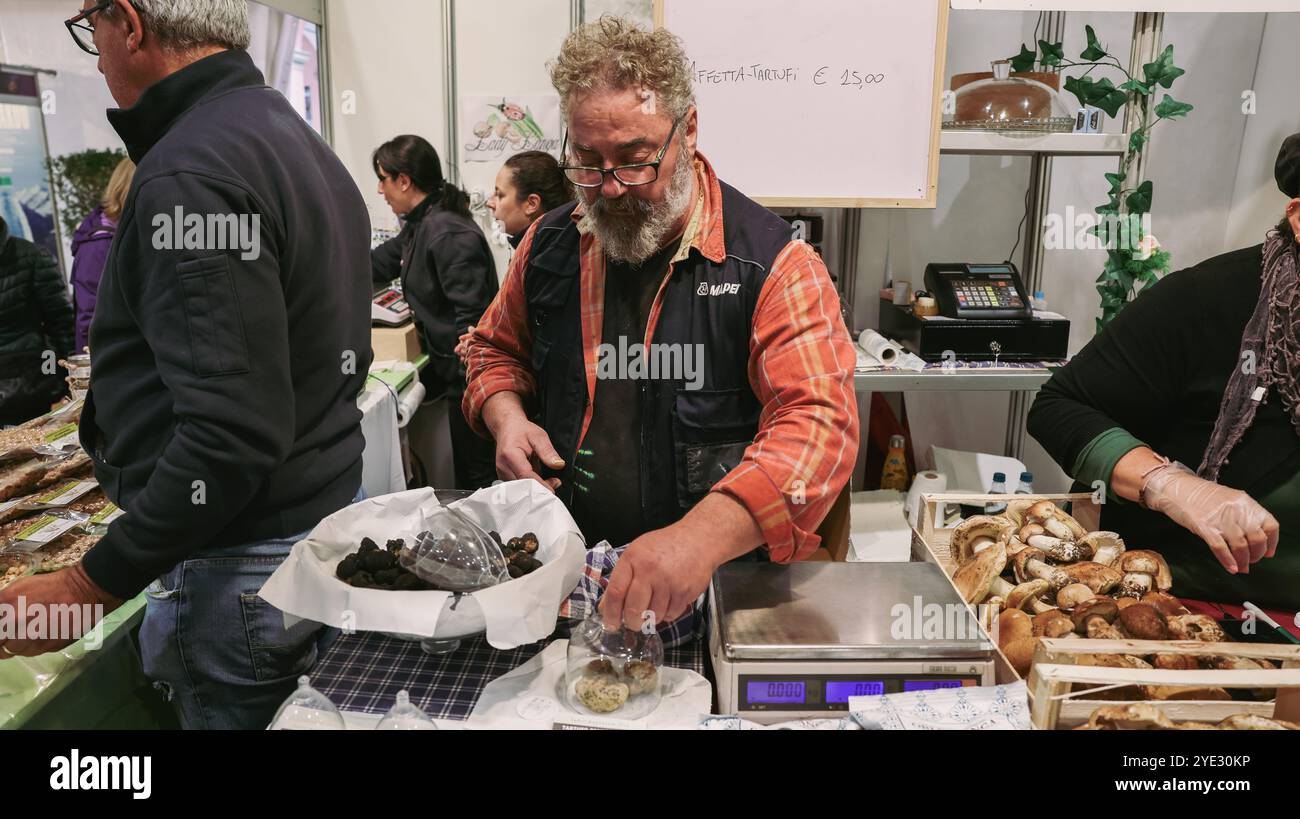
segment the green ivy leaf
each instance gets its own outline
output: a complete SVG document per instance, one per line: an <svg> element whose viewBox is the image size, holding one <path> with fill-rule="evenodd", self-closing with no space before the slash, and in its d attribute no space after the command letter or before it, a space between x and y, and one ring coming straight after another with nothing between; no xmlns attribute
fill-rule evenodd
<svg viewBox="0 0 1300 819"><path fill-rule="evenodd" d="M1106 112L1108 116L1112 117L1116 116L1119 110L1128 100L1127 93L1115 87L1109 78L1103 78L1092 85L1090 104Z"/></svg>
<svg viewBox="0 0 1300 819"><path fill-rule="evenodd" d="M1031 71L1036 63L1036 52L1028 49L1026 45L1022 43L1020 53L1010 58L1011 69L1016 72Z"/></svg>
<svg viewBox="0 0 1300 819"><path fill-rule="evenodd" d="M1170 118L1181 117L1193 110L1193 105L1181 102L1166 94L1154 110L1158 118Z"/></svg>
<svg viewBox="0 0 1300 819"><path fill-rule="evenodd" d="M1152 88L1142 81L1136 78L1132 78L1119 86L1121 90L1132 91L1144 96L1149 96L1152 92Z"/></svg>
<svg viewBox="0 0 1300 819"><path fill-rule="evenodd" d="M1136 131L1130 135L1129 146L1129 151L1135 153L1140 152L1147 141L1147 137L1145 131Z"/></svg>
<svg viewBox="0 0 1300 819"><path fill-rule="evenodd" d="M1095 82L1091 77L1083 76L1077 77L1066 77L1064 84L1064 88L1066 92L1071 93L1078 99L1081 105L1089 105L1092 97L1092 88Z"/></svg>
<svg viewBox="0 0 1300 819"><path fill-rule="evenodd" d="M1153 196L1153 182L1148 180L1141 183L1135 191L1126 198L1126 205L1129 212L1140 215L1150 212Z"/></svg>
<svg viewBox="0 0 1300 819"><path fill-rule="evenodd" d="M1176 79L1184 74L1184 70L1174 65L1173 60L1173 45L1169 44L1155 62L1146 64L1142 67L1147 85L1153 88L1158 84L1168 90Z"/></svg>
<svg viewBox="0 0 1300 819"><path fill-rule="evenodd" d="M1097 39L1093 27L1089 25L1085 27L1088 46L1085 51L1081 52L1080 58L1085 61L1094 62L1099 61L1108 55Z"/></svg>
<svg viewBox="0 0 1300 819"><path fill-rule="evenodd" d="M1122 189L1122 184L1126 178L1126 174L1122 172L1118 173L1108 173L1104 174L1105 179L1111 184L1109 193L1111 197L1115 197Z"/></svg>
<svg viewBox="0 0 1300 819"><path fill-rule="evenodd" d="M1059 65L1064 58L1063 46L1061 42L1054 43L1050 43L1044 40L1039 40L1039 47L1042 54L1041 62L1044 67L1050 67Z"/></svg>

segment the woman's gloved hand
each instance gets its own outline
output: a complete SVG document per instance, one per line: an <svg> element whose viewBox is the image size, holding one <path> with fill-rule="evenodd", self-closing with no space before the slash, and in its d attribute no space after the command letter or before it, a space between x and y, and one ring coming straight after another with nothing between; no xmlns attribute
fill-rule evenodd
<svg viewBox="0 0 1300 819"><path fill-rule="evenodd" d="M1205 541L1218 560L1230 574L1248 573L1251 564L1275 555L1279 536L1279 525L1276 519L1245 492L1202 479L1181 463L1171 462L1150 472L1142 486L1140 498L1144 507L1164 514Z"/></svg>

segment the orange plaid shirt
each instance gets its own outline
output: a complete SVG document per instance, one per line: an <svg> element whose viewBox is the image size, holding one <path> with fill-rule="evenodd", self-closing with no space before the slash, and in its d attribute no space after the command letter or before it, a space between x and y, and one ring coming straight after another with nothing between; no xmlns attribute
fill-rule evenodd
<svg viewBox="0 0 1300 819"><path fill-rule="evenodd" d="M857 452L859 433L853 378L856 354L840 313L840 299L821 258L805 242L791 241L779 254L760 293L753 318L748 369L749 384L762 405L757 435L740 464L712 488L741 503L759 524L773 562L790 562L808 557L821 543L815 531L851 475ZM537 224L533 224L518 247L498 295L477 324L467 355L468 385L462 402L465 415L474 430L487 435L481 416L484 403L497 392L513 391L527 403L537 388L530 362L532 339L524 287L525 270ZM696 171L701 195L679 250L652 305L645 336L647 345L653 339L662 306L663 291L675 265L693 249L718 264L725 258L721 188L709 162L697 152ZM581 318L588 397L579 440L586 435L592 416L604 311L605 254L595 236L583 234L580 242ZM584 210L581 201L572 218L580 220Z"/></svg>

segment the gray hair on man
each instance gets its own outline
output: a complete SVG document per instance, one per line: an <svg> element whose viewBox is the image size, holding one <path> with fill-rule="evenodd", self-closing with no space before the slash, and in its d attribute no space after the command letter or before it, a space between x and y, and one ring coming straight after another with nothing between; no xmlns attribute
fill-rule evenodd
<svg viewBox="0 0 1300 819"><path fill-rule="evenodd" d="M634 89L646 93L657 109L672 119L682 116L694 103L691 66L679 39L665 29L648 30L617 16L606 15L580 27L567 36L557 58L547 64L552 82L560 97L562 111L566 116L575 97L592 91Z"/></svg>
<svg viewBox="0 0 1300 819"><path fill-rule="evenodd" d="M131 0L133 5L139 12L146 28L169 50L181 52L206 46L221 46L232 49L247 49L250 42L249 12L247 0Z"/></svg>

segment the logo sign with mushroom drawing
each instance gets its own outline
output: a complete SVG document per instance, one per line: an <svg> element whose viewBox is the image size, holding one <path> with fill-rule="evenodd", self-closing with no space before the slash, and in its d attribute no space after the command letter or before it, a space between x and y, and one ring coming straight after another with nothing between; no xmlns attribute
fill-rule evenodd
<svg viewBox="0 0 1300 819"><path fill-rule="evenodd" d="M558 157L561 146L562 136L558 97L554 95L532 95L528 96L462 96L460 124L463 160L469 162L501 162L515 153L533 150L543 151Z"/></svg>

